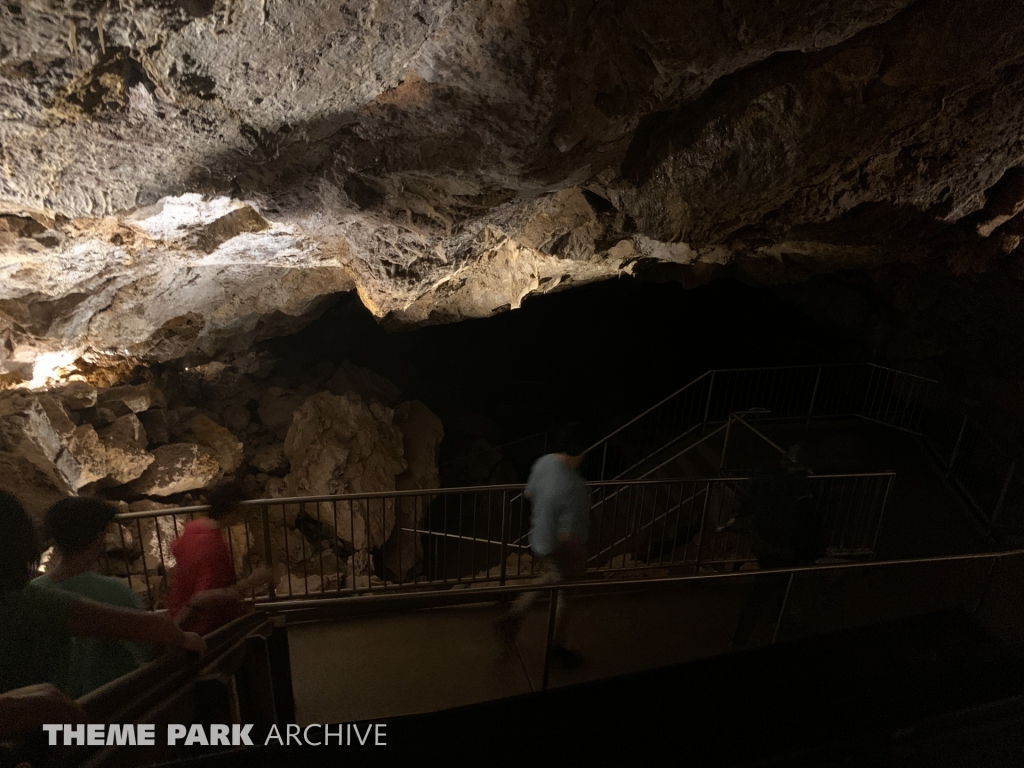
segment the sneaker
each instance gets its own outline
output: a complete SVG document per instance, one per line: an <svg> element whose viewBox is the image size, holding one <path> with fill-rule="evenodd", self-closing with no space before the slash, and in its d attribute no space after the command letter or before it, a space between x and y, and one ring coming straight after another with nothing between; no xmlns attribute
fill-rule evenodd
<svg viewBox="0 0 1024 768"><path fill-rule="evenodd" d="M560 647L552 648L551 655L551 660L560 666L566 668L576 668L580 666L584 663L584 657L579 651Z"/></svg>

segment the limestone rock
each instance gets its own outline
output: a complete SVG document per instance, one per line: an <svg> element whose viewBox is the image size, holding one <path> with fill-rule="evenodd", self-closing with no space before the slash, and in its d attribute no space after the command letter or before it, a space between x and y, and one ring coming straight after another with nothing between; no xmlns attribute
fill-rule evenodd
<svg viewBox="0 0 1024 768"><path fill-rule="evenodd" d="M172 443L157 448L153 451L154 461L139 478L128 486L130 490L138 495L164 497L206 487L222 476L221 469L215 458L203 448L196 444L180 443Z"/></svg>
<svg viewBox="0 0 1024 768"><path fill-rule="evenodd" d="M133 412L115 420L114 423L100 431L101 437L129 441L136 443L144 449L148 444L147 434L139 418Z"/></svg>
<svg viewBox="0 0 1024 768"><path fill-rule="evenodd" d="M249 410L244 404L238 403L232 403L226 407L222 413L222 418L225 426L232 431L236 433L243 433L250 423L251 415Z"/></svg>
<svg viewBox="0 0 1024 768"><path fill-rule="evenodd" d="M244 450L243 444L235 438L229 430L221 426L205 415L200 414L192 418L188 423L187 434L196 443L205 448L216 460L224 474L231 474L240 466L243 458Z"/></svg>
<svg viewBox="0 0 1024 768"><path fill-rule="evenodd" d="M258 412L261 422L269 429L283 439L287 435L292 423L295 412L303 403L305 398L297 394L288 394L282 388L271 387L260 397Z"/></svg>
<svg viewBox="0 0 1024 768"><path fill-rule="evenodd" d="M274 443L274 444L263 446L257 450L250 462L252 466L264 473L271 474L277 473L288 468L288 460L286 456L283 443Z"/></svg>
<svg viewBox="0 0 1024 768"><path fill-rule="evenodd" d="M90 425L83 425L76 428L68 440L65 448L56 461L57 468L64 480L74 491L107 478L110 472L106 450L95 429Z"/></svg>
<svg viewBox="0 0 1024 768"><path fill-rule="evenodd" d="M0 450L0 489L16 496L34 520L41 523L46 510L53 503L67 495L54 481L52 477L21 455Z"/></svg>
<svg viewBox="0 0 1024 768"><path fill-rule="evenodd" d="M168 411L161 409L155 409L139 414L138 417L146 432L149 442L155 445L160 445L165 444L171 441L170 425L168 421Z"/></svg>
<svg viewBox="0 0 1024 768"><path fill-rule="evenodd" d="M406 470L395 478L396 490L439 488L438 450L445 433L441 421L421 401L408 401L400 404L395 411L394 422L402 429L404 458L408 465ZM392 574L402 579L417 571L423 561L422 537L412 531L422 530L424 512L433 497L426 496L399 499L399 524L388 539L383 550L384 564Z"/></svg>
<svg viewBox="0 0 1024 768"><path fill-rule="evenodd" d="M83 381L72 381L54 392L67 410L76 411L96 406L97 401L97 388Z"/></svg>
<svg viewBox="0 0 1024 768"><path fill-rule="evenodd" d="M400 389L389 380L367 369L355 366L344 360L335 370L332 376L325 382L324 387L335 395L341 395L347 392L355 392L366 402L376 401L386 406L393 407L398 404L401 394Z"/></svg>
<svg viewBox="0 0 1024 768"><path fill-rule="evenodd" d="M167 571L175 566L176 562L171 551L171 545L178 536L187 520L185 516L176 517L169 515L164 515L138 519L127 526L141 531L139 539L147 571L152 574ZM147 499L132 502L129 506L130 512L161 512L175 509L176 505L166 504Z"/></svg>
<svg viewBox="0 0 1024 768"><path fill-rule="evenodd" d="M155 404L160 404L161 396L155 388L148 384L115 387L99 392L96 406L108 408L119 416L130 412L136 414L146 411Z"/></svg>
<svg viewBox="0 0 1024 768"><path fill-rule="evenodd" d="M31 395L20 393L4 393L0 398L0 449L19 452L45 470L56 460L76 428L63 407L54 397L46 395Z"/></svg>
<svg viewBox="0 0 1024 768"><path fill-rule="evenodd" d="M402 432L393 422L395 412L377 403L366 404L354 392L339 396L323 392L312 396L297 410L285 442L285 453L290 462L291 471L284 480L288 496L324 495L395 490L395 477L406 470ZM328 504L320 504L319 514L325 518L337 516L337 532L357 555L363 552L363 565L356 568L356 575L369 576L369 550L383 545L394 529L396 512L393 500L371 499L338 505L336 510Z"/></svg>
<svg viewBox="0 0 1024 768"><path fill-rule="evenodd" d="M99 428L113 424L119 416L114 409L103 406L97 406L84 409L80 412L80 416L83 422Z"/></svg>
<svg viewBox="0 0 1024 768"><path fill-rule="evenodd" d="M111 425L99 432L106 458L108 478L116 484L126 484L140 477L154 460L154 456L146 451L147 439L145 431L138 417L133 412L119 418Z"/></svg>

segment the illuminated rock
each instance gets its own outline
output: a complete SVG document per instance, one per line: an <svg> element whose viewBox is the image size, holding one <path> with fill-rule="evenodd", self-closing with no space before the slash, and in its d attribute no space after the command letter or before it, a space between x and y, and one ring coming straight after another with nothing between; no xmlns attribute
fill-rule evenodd
<svg viewBox="0 0 1024 768"><path fill-rule="evenodd" d="M214 457L205 449L195 444L173 443L158 447L153 451L154 461L139 478L128 486L132 492L142 496L151 496L164 497L207 487L222 476L221 468Z"/></svg>
<svg viewBox="0 0 1024 768"><path fill-rule="evenodd" d="M68 410L75 411L93 407L97 404L97 388L83 381L73 381L53 392Z"/></svg>
<svg viewBox="0 0 1024 768"><path fill-rule="evenodd" d="M215 458L224 474L231 474L239 467L242 461L244 452L243 444L227 429L221 426L207 416L200 414L192 418L187 424L184 434L191 440L207 449L210 454Z"/></svg>

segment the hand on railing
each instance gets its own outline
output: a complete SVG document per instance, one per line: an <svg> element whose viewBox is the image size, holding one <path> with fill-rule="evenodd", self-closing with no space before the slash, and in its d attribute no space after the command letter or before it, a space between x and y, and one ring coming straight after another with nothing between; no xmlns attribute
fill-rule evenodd
<svg viewBox="0 0 1024 768"><path fill-rule="evenodd" d="M182 644L182 648L188 651L194 652L200 655L205 655L207 647L205 641L202 636L194 632L183 632L184 636Z"/></svg>
<svg viewBox="0 0 1024 768"><path fill-rule="evenodd" d="M250 573L250 575L236 583L234 589L243 597L245 593L270 585L274 580L274 574L267 566L261 566Z"/></svg>

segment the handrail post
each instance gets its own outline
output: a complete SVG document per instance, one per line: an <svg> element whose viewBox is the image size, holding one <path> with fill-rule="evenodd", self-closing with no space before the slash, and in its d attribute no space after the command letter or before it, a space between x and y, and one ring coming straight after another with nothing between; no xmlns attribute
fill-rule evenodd
<svg viewBox="0 0 1024 768"><path fill-rule="evenodd" d="M1001 555L992 558L991 564L980 594L974 608L973 615L977 616L988 593L992 582L997 562L1001 559Z"/></svg>
<svg viewBox="0 0 1024 768"><path fill-rule="evenodd" d="M819 386L822 371L822 367L820 365L817 370L816 378L808 411L807 419L805 428L809 428L810 423L812 416L814 407L816 400L816 396Z"/></svg>
<svg viewBox="0 0 1024 768"><path fill-rule="evenodd" d="M959 450L968 422L968 416L965 415L962 420L960 430L951 455L947 468L946 477L948 478L952 471L953 466L958 455Z"/></svg>
<svg viewBox="0 0 1024 768"><path fill-rule="evenodd" d="M603 445L602 460L600 476L600 480L605 480L606 463L607 459L608 447L608 440L605 440Z"/></svg>
<svg viewBox="0 0 1024 768"><path fill-rule="evenodd" d="M791 571L788 581L782 604L773 634L771 644L774 645L780 632L782 622L788 605L791 589L795 574Z"/></svg>
<svg viewBox="0 0 1024 768"><path fill-rule="evenodd" d="M555 589L548 592L550 601L543 670L542 681L542 690L546 690L548 687L552 647L557 616L557 610L559 594L559 590Z"/></svg>
<svg viewBox="0 0 1024 768"><path fill-rule="evenodd" d="M274 570L272 541L269 516L269 508L265 504L262 509L262 514L265 554L266 561L265 565L273 575ZM268 600L273 601L277 600L275 585L275 581L272 577L268 586Z"/></svg>
<svg viewBox="0 0 1024 768"><path fill-rule="evenodd" d="M727 422L725 435L723 445L722 453L720 461L720 471L724 470L725 458L728 446L731 426L733 419L733 414L730 414Z"/></svg>
<svg viewBox="0 0 1024 768"><path fill-rule="evenodd" d="M706 406L702 423L706 429L706 426L708 421L710 410L712 395L714 388L716 373L713 369L708 390Z"/></svg>
<svg viewBox="0 0 1024 768"><path fill-rule="evenodd" d="M994 528L997 517L1001 510L1007 494L1008 490L1015 468L1015 460L1010 465L999 496L990 521L990 527Z"/></svg>
<svg viewBox="0 0 1024 768"><path fill-rule="evenodd" d="M505 586L507 573L507 556L508 544L510 536L510 508L508 496L508 491L502 491L502 528L500 550L500 578L499 582L500 586Z"/></svg>
<svg viewBox="0 0 1024 768"><path fill-rule="evenodd" d="M881 507L872 545L871 557L875 558L877 549L877 543L888 500L894 479L894 475L890 475L887 484Z"/></svg>

